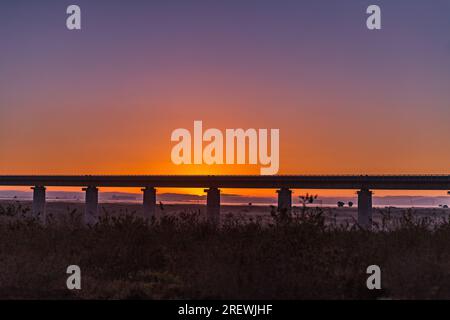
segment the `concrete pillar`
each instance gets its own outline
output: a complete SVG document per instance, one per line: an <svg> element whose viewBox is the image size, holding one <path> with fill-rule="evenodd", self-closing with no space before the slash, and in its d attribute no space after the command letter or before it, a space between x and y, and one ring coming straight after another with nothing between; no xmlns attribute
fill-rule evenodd
<svg viewBox="0 0 450 320"><path fill-rule="evenodd" d="M34 186L36 187L32 187L33 191L33 197L32 212L33 216L39 219L42 223L46 223L46 188L43 186Z"/></svg>
<svg viewBox="0 0 450 320"><path fill-rule="evenodd" d="M207 221L212 224L215 225L219 225L220 221L220 190L217 188L210 188L204 190L207 194Z"/></svg>
<svg viewBox="0 0 450 320"><path fill-rule="evenodd" d="M87 224L94 224L97 222L98 214L98 190L99 189L94 186L90 186L86 188L81 189L86 192L85 199L85 208L84 223Z"/></svg>
<svg viewBox="0 0 450 320"><path fill-rule="evenodd" d="M358 196L358 225L365 229L371 229L372 223L372 193L370 190L366 189L361 189L361 190L357 192Z"/></svg>
<svg viewBox="0 0 450 320"><path fill-rule="evenodd" d="M292 206L292 192L290 189L286 188L282 188L279 190L277 190L278 196L278 209L279 211L284 210L291 210Z"/></svg>
<svg viewBox="0 0 450 320"><path fill-rule="evenodd" d="M156 210L156 189L152 187L147 187L140 190L144 191L143 192L143 206L144 218L146 219L150 219L155 216Z"/></svg>

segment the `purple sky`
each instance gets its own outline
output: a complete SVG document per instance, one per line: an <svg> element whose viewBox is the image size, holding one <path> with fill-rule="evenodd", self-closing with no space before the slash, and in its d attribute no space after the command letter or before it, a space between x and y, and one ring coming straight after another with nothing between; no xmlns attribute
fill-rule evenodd
<svg viewBox="0 0 450 320"><path fill-rule="evenodd" d="M223 1L98 1L31 1L11 0L0 2L0 171L7 173L188 173L170 163L170 132L177 127L191 127L193 120L203 120L210 128L281 128L281 173L448 173L450 153L450 0L342 1L231 0ZM82 10L82 31L68 31L65 26L65 9L70 4L78 4ZM379 4L382 10L382 31L369 31L366 27L366 9L369 4ZM252 173L252 169L236 169L235 173Z"/></svg>

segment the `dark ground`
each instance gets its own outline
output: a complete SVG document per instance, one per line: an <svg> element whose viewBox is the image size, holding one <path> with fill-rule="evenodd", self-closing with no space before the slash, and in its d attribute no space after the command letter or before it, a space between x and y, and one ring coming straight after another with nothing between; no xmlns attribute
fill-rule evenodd
<svg viewBox="0 0 450 320"><path fill-rule="evenodd" d="M299 209L294 216L275 212L269 223L241 221L235 218L225 218L220 230L203 222L201 213L194 211L163 216L157 221L148 222L129 214L109 215L105 212L100 222L91 228L80 224L80 212L75 210L59 215L44 226L30 216L27 207L20 204L3 204L0 208L0 299L7 299L274 299L370 299L381 298L404 299L450 299L450 224L448 220L439 220L437 225L428 217L415 218L413 211L407 211L399 218L391 218L387 212L372 232L361 230L358 226L326 223L322 209ZM81 269L82 290L69 291L66 286L66 268L70 265L79 265ZM382 290L368 290L366 268L374 264L380 266L382 274Z"/></svg>

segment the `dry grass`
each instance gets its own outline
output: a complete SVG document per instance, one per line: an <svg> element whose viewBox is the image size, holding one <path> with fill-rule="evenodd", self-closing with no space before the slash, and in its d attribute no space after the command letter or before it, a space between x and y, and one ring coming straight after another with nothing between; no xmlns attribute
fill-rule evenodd
<svg viewBox="0 0 450 320"><path fill-rule="evenodd" d="M374 232L363 231L356 226L326 224L321 209L305 209L292 215L273 212L273 222L268 225L259 222L243 223L235 219L226 219L220 229L204 223L200 214L195 212L163 217L158 221L146 221L131 215L111 216L105 213L98 224L89 228L80 224L80 215L74 210L49 222L45 227L29 216L28 209L15 204L0 207L0 298L5 299L88 299L177 299L347 299L402 298L407 299L450 298L450 224L447 219L435 223L427 219L415 219L411 212L394 221L387 213ZM383 291L366 290L366 267L375 263L381 267ZM69 291L66 287L66 267L73 264L80 265L82 272L82 291Z"/></svg>

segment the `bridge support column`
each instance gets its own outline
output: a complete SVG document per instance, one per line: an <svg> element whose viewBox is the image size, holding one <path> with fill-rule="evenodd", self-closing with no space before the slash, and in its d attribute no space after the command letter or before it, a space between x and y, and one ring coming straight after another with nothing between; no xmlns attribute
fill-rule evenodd
<svg viewBox="0 0 450 320"><path fill-rule="evenodd" d="M46 188L43 186L34 186L36 187L32 187L33 191L33 197L32 212L33 216L39 219L42 223L46 223Z"/></svg>
<svg viewBox="0 0 450 320"><path fill-rule="evenodd" d="M358 225L365 229L371 229L372 221L372 193L370 190L366 189L361 189L361 190L357 192L358 196Z"/></svg>
<svg viewBox="0 0 450 320"><path fill-rule="evenodd" d="M143 191L143 206L144 218L146 219L150 219L155 216L156 210L156 189L152 187L146 187L140 190Z"/></svg>
<svg viewBox="0 0 450 320"><path fill-rule="evenodd" d="M286 188L282 188L279 190L277 190L278 196L278 209L279 211L284 210L291 210L292 206L292 192L290 189Z"/></svg>
<svg viewBox="0 0 450 320"><path fill-rule="evenodd" d="M218 226L220 221L220 190L217 188L211 188L203 190L207 193L207 221L212 224Z"/></svg>
<svg viewBox="0 0 450 320"><path fill-rule="evenodd" d="M85 206L84 223L87 224L93 224L97 222L98 214L98 188L94 186L89 186L86 188L81 189L86 192L85 197Z"/></svg>

